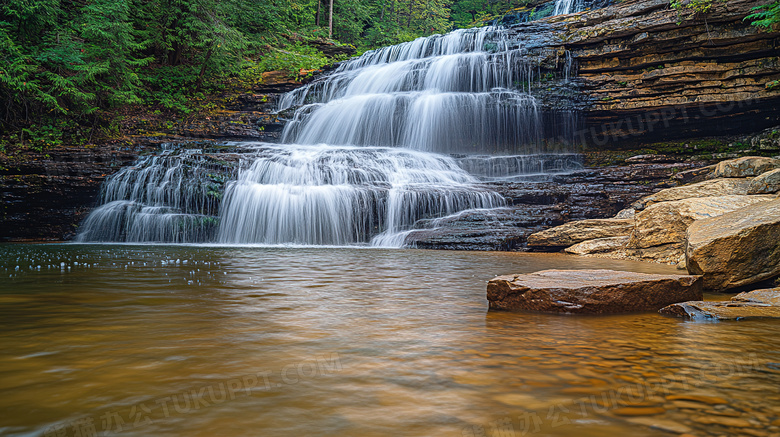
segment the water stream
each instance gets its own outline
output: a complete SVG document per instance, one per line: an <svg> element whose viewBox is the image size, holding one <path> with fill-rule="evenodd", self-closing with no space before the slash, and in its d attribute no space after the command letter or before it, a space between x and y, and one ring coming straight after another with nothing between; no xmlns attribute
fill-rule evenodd
<svg viewBox="0 0 780 437"><path fill-rule="evenodd" d="M775 321L692 323L653 314L589 317L487 312L484 283L495 275L551 268L607 268L654 273L676 273L673 267L643 263L536 254L340 248L254 248L250 247L103 245L7 245L0 248L0 436L83 435L93 427L99 435L136 436L222 435L347 436L647 436L675 435L650 427L647 421L702 436L778 434L770 423L780 418L780 353L777 347L780 325Z"/></svg>

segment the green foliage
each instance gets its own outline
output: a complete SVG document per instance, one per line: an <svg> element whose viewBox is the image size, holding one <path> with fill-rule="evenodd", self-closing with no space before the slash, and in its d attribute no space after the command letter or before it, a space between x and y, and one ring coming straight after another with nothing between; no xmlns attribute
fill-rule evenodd
<svg viewBox="0 0 780 437"><path fill-rule="evenodd" d="M166 110L186 114L209 102L209 96L228 85L253 85L259 82L264 71L280 70L297 79L344 57L327 57L315 48L324 44L349 44L364 50L412 40L419 37L467 26L481 18L499 16L508 9L525 6L530 0L334 0L333 39L328 38L328 0L0 0L0 132L3 148L13 143L27 147L43 148L82 141L91 141L94 136L118 136L118 128L109 121L117 109L134 105L160 111Z"/></svg>
<svg viewBox="0 0 780 437"><path fill-rule="evenodd" d="M670 4L672 8L681 11L686 11L693 14L700 13L706 13L710 11L714 3L718 1L725 2L725 0L670 0Z"/></svg>
<svg viewBox="0 0 780 437"><path fill-rule="evenodd" d="M752 8L752 10L756 12L746 17L745 20L752 20L752 25L766 28L770 28L780 22L780 1L774 1L765 5Z"/></svg>
<svg viewBox="0 0 780 437"><path fill-rule="evenodd" d="M325 57L322 53L312 47L304 45L300 43L296 43L282 48L272 48L269 52L262 56L255 66L251 67L261 71L268 71L279 70L287 72L292 76L296 76L300 70L315 70L319 69L330 62L329 58Z"/></svg>

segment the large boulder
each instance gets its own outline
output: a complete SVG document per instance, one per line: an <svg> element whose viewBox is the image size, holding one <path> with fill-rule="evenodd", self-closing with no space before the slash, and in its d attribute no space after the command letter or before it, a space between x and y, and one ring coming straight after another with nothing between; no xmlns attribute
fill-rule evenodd
<svg viewBox="0 0 780 437"><path fill-rule="evenodd" d="M631 206L636 210L642 210L656 203L681 200L691 198L722 196L733 195L744 195L748 194L748 188L751 184L751 180L747 178L721 178L683 186L665 189L637 201Z"/></svg>
<svg viewBox="0 0 780 437"><path fill-rule="evenodd" d="M688 229L687 236L686 261L689 274L703 275L705 289L721 290L749 285L780 275L780 199L752 204L744 208L715 217L695 221Z"/></svg>
<svg viewBox="0 0 780 437"><path fill-rule="evenodd" d="M678 275L659 275L606 270L547 270L528 274L500 276L488 282L487 297L491 310L520 310L555 313L600 314L626 313L648 311L655 311L672 303L702 298L701 280L698 276Z"/></svg>
<svg viewBox="0 0 780 437"><path fill-rule="evenodd" d="M753 177L774 169L780 168L780 159L776 159L767 157L762 157L748 156L724 161L717 163L715 169L711 176L714 178L736 178Z"/></svg>
<svg viewBox="0 0 780 437"><path fill-rule="evenodd" d="M601 238L605 238L627 236L632 232L634 219L591 219L571 222L562 225L529 235L526 243L530 246L543 247L567 247L585 241Z"/></svg>
<svg viewBox="0 0 780 437"><path fill-rule="evenodd" d="M719 216L753 204L771 200L774 196L743 196L733 195L728 196L693 198L654 204L637 214L635 218L635 228L632 234L627 247L631 249L648 248L665 244L684 242L687 228L697 220Z"/></svg>
<svg viewBox="0 0 780 437"><path fill-rule="evenodd" d="M766 194L780 192L780 168L766 172L751 180L747 190L747 194Z"/></svg>
<svg viewBox="0 0 780 437"><path fill-rule="evenodd" d="M659 312L663 314L692 319L739 320L754 318L780 318L780 288L773 288L741 293L731 298L731 301L708 302L703 301L678 303L662 308Z"/></svg>

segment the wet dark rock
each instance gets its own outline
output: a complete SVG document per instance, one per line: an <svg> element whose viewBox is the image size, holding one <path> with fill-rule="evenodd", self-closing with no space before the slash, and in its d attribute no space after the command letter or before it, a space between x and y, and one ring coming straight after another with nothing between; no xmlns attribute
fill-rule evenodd
<svg viewBox="0 0 780 437"><path fill-rule="evenodd" d="M507 199L507 207L494 210L462 213L448 219L438 220L435 226L429 221L416 224L417 229L407 236L406 243L415 247L433 249L488 250L528 250L527 237L531 234L575 220L598 219L612 217L632 203L669 185L671 174L704 165L700 162L669 164L639 164L596 168L552 176L539 180L484 183L484 187L499 192ZM557 246L538 246L533 250L557 251L563 247Z"/></svg>
<svg viewBox="0 0 780 437"><path fill-rule="evenodd" d="M2 197L0 204L0 241L63 240L74 236L79 222L84 218L95 204L101 185L105 178L123 166L132 164L139 154L157 146L151 141L142 141L134 145L118 144L107 147L62 147L42 153L28 153L22 157L10 156L0 160L0 190Z"/></svg>
<svg viewBox="0 0 780 437"><path fill-rule="evenodd" d="M657 275L606 270L546 270L530 274L500 276L491 280L487 287L487 297L491 310L520 310L540 312L581 314L607 314L655 311L672 303L685 301L695 296L701 299L702 291L700 276Z"/></svg>

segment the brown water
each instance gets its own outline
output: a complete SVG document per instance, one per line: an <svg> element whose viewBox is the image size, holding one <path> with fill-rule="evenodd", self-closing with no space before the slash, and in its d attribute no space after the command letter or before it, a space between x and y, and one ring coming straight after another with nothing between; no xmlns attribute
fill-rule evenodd
<svg viewBox="0 0 780 437"><path fill-rule="evenodd" d="M650 314L601 317L581 317L487 312L485 282L496 275L552 268L608 268L672 274L675 269L655 265L554 255L329 248L253 248L44 245L0 247L0 435L191 435L502 436L669 435L652 424L700 435L777 435L780 407L780 324L773 321L692 323Z"/></svg>

